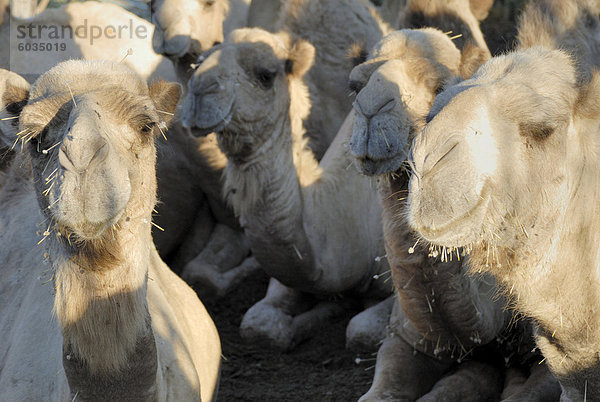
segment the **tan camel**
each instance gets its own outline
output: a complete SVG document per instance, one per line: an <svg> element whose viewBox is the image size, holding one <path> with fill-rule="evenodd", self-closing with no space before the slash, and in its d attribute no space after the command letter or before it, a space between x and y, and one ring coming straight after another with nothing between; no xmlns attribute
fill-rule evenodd
<svg viewBox="0 0 600 402"><path fill-rule="evenodd" d="M280 31L284 31L295 37L309 41L316 49L314 62L307 74L305 80L309 90L311 106L310 113L304 123L306 134L310 139L309 144L319 161L323 156L351 108L352 100L348 95L347 78L353 67L361 61L359 51L358 58L350 57L358 49L371 49L390 29L379 17L374 7L366 0L292 0L284 3L276 29Z"/></svg>
<svg viewBox="0 0 600 402"><path fill-rule="evenodd" d="M8 400L32 400L99 399L212 400L216 394L220 361L220 342L212 320L193 291L162 262L152 242L151 229L152 210L156 201L155 148L153 139L168 119L175 109L180 90L178 85L161 82L148 86L133 71L121 64L97 61L69 61L60 64L39 78L32 87L29 101L21 113L19 138L26 149L11 166L10 178L0 192L2 237L1 263L2 315L2 338L0 388Z"/></svg>
<svg viewBox="0 0 600 402"><path fill-rule="evenodd" d="M259 269L254 260L243 260L248 256L249 248L230 209L225 206L221 194L222 184L220 178L227 160L218 148L215 136L194 139L188 136L177 134L185 130L176 121L171 128L171 133L165 132L157 142L159 159L157 167L159 187L157 211L153 236L161 257L165 258L176 272L182 272L186 279L197 283L202 276L203 292L225 294L249 274ZM25 57L20 60L14 57L11 66L17 71L32 71L30 65L35 66L32 73L25 76L32 81L42 72L61 61L70 58L105 59L125 62L143 78L175 80L176 76L171 61L153 52L151 40L154 27L150 23L115 5L93 2L71 3L56 9L50 9L28 21L11 20L13 39L20 32L28 32L31 24L32 35L27 34L21 43L34 45L46 41L38 39L40 29L49 36L51 27L79 29L80 35L55 42L66 46L66 52L40 53L34 51L22 53ZM9 24L0 25L0 36L8 42ZM102 30L102 34L91 42L90 37L92 26ZM120 34L111 35L111 26L116 30L123 26L127 28ZM8 52L0 52L6 60L4 64L8 64ZM186 274L186 267L189 262L192 274ZM213 250L228 250L216 255ZM11 41L12 46L18 46L18 41ZM132 38L130 32L136 33Z"/></svg>
<svg viewBox="0 0 600 402"><path fill-rule="evenodd" d="M440 97L431 111L432 121L416 139L412 151L414 170L408 203L410 224L428 241L448 247L469 246L472 250L470 261L473 270L491 272L512 297L517 308L536 322L537 343L550 367L561 383L563 400L598 400L600 389L598 317L598 233L594 200L600 188L597 154L599 78L595 73L591 81L578 88L575 66L570 57L561 51L533 48L493 59L481 68L473 78L448 90L450 96Z"/></svg>
<svg viewBox="0 0 600 402"><path fill-rule="evenodd" d="M190 81L183 114L184 125L215 128L219 144L228 159L225 175L225 192L248 236L252 251L264 269L272 278L266 297L247 312L242 323L242 333L246 338L267 340L281 348L291 347L340 310L339 305L327 301L327 296L345 292L358 292L361 298L382 299L390 294L391 284L384 281L388 266L382 258L383 250L379 201L369 179L348 168L352 161L345 146L351 131L352 115L349 116L320 164L306 145L302 123L308 112L308 92L301 79L313 63L314 48L304 40L293 40L286 34L272 34L257 28L236 30L199 65ZM383 337L391 303L383 302L357 317L349 327L348 342L372 342L371 347Z"/></svg>
<svg viewBox="0 0 600 402"><path fill-rule="evenodd" d="M475 47L466 46L462 54L447 36L432 27L418 30L401 30L386 36L372 51L368 61L355 68L350 76L352 85L358 92L355 103L356 116L350 151L356 157L363 172L369 175L380 175L378 186L383 207L383 220L387 257L391 267L399 305L395 307L390 323L391 329L378 354L375 376L371 389L360 400L368 401L422 397L426 400L435 400L440 394L451 400L498 398L502 391L501 370L484 362L469 363L445 379L438 382L455 364L459 363L485 345L507 355L513 352L512 341L507 347L496 340L518 336L531 339L529 326L510 331L507 327L512 315L504 310L504 299L495 297L494 282L488 278L469 278L460 256L433 258L427 249L418 246L416 239L403 219L408 178L402 164L406 157L407 143L422 127L436 94L446 81L475 68L471 63L482 64L486 55ZM505 394L527 391L527 397L546 398L559 393L551 374L541 380L528 382L526 387L511 389ZM518 354L531 351L524 344ZM538 370L547 374L547 369L542 366ZM480 57L472 58L473 49Z"/></svg>

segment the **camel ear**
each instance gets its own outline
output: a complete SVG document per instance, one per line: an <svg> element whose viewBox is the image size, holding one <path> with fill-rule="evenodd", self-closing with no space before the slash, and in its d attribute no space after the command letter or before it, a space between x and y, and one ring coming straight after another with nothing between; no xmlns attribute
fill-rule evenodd
<svg viewBox="0 0 600 402"><path fill-rule="evenodd" d="M149 88L149 95L153 102L162 122L168 125L175 113L176 107L182 92L181 85L174 83L163 81L157 81L159 82L152 83Z"/></svg>
<svg viewBox="0 0 600 402"><path fill-rule="evenodd" d="M285 66L285 73L299 78L303 77L312 66L314 62L315 54L315 47L307 41L299 38L293 45L289 53L289 57L286 61Z"/></svg>
<svg viewBox="0 0 600 402"><path fill-rule="evenodd" d="M493 5L493 0L470 0L470 5L471 11L475 17L479 21L483 21L488 16L489 12Z"/></svg>
<svg viewBox="0 0 600 402"><path fill-rule="evenodd" d="M464 46L461 53L461 60L460 64L459 71L460 76L466 79L470 78L481 65L488 61L489 57L489 53L482 49L473 42L469 40Z"/></svg>
<svg viewBox="0 0 600 402"><path fill-rule="evenodd" d="M28 100L29 94L29 90L22 86L12 85L8 79L5 83L5 87L0 99L0 129L0 145L10 147L12 146L16 139L19 125L19 117Z"/></svg>

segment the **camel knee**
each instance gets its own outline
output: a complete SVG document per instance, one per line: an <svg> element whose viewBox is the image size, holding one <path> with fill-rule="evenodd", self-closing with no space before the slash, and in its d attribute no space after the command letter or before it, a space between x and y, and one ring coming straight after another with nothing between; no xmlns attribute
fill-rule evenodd
<svg viewBox="0 0 600 402"><path fill-rule="evenodd" d="M346 348L353 350L361 350L368 351L375 350L385 337L388 324L394 300L394 295L368 308L351 319L346 329Z"/></svg>

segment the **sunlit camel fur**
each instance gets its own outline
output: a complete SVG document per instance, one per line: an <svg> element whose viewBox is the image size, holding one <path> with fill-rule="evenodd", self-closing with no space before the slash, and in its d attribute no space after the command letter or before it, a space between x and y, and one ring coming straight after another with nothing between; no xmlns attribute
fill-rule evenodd
<svg viewBox="0 0 600 402"><path fill-rule="evenodd" d="M162 82L148 85L123 64L95 61L69 61L58 65L38 79L31 89L28 103L21 112L18 139L23 141L24 151L14 158L9 177L0 192L0 235L1 305L0 388L6 400L123 400L127 399L180 400L211 400L216 395L220 362L220 341L212 320L193 291L162 262L152 242L151 231L152 210L156 201L155 151L154 140L159 128L168 122L168 115L161 115L159 110L173 113L181 90L178 85Z"/></svg>
<svg viewBox="0 0 600 402"><path fill-rule="evenodd" d="M305 80L310 96L310 113L304 123L306 134L310 139L309 145L314 151L317 159L321 159L351 108L352 100L348 95L347 78L352 69L362 57L360 49L364 52L371 48L389 31L389 27L381 20L373 6L366 0L290 0L283 5L276 30L284 31L295 37L305 39L316 48L314 64L310 67Z"/></svg>
<svg viewBox="0 0 600 402"><path fill-rule="evenodd" d="M356 116L350 150L364 174L380 176L378 186L384 209L383 218L387 257L390 264L399 302L390 321L391 332L379 351L373 385L362 401L409 398L423 397L435 400L436 395L444 395L452 400L498 398L502 389L503 367L491 367L481 363L470 363L436 384L439 379L453 369L452 365L465 359L464 347L471 354L487 344L508 356L512 351L516 338L520 343L527 339L529 327L518 327L511 332L506 328L512 314L504 311L504 299L495 297L495 288L492 278L471 278L466 273L467 268L454 252L451 262L432 257L426 247L421 247L404 219L405 198L408 178L402 165L406 157L407 142L420 130L437 93L447 81L474 70L487 56L476 47L466 46L462 54L448 37L436 29L427 28L418 30L401 30L386 36L372 51L368 61L355 68L350 76L353 88L358 91L355 103ZM528 397L543 398L558 394L556 384L550 376L549 380L527 385ZM509 336L508 347L495 341ZM530 348L523 346L519 353L529 353ZM539 370L548 372L543 366Z"/></svg>
<svg viewBox="0 0 600 402"><path fill-rule="evenodd" d="M592 66L600 66L600 21L598 17L600 10L600 2L593 0L575 0L571 1L551 0L532 0L527 5L523 13L519 16L517 40L519 49L524 49L536 46L543 46L548 48L565 49L572 53L575 57L580 82L589 80L592 74Z"/></svg>
<svg viewBox="0 0 600 402"><path fill-rule="evenodd" d="M488 48L479 25L482 20L486 18L494 0L408 0L406 6L401 10L396 27L401 28L413 28L435 27L449 34L454 40L458 48L462 50L465 45L472 42L490 56Z"/></svg>
<svg viewBox="0 0 600 402"><path fill-rule="evenodd" d="M202 127L215 126L219 144L228 159L225 175L225 192L248 236L252 251L264 270L273 277L266 297L247 312L242 323L242 334L247 338L266 339L278 347L289 348L310 334L313 329L327 322L330 316L340 311L340 305L325 301L329 295L352 291L375 300L389 296L392 283L374 279L389 270L383 256L383 242L380 217L381 210L376 191L368 178L362 176L352 168L346 145L351 130L352 116L349 116L320 164L306 145L302 123L308 112L308 94L302 79L313 62L314 48L304 40L293 40L286 34L272 34L259 29L235 30L226 41L200 64L190 81L183 113L184 124ZM385 320L377 320L388 313L392 303L382 303L375 306L359 319L366 325L356 325L347 337L349 343L366 331L376 343L385 333ZM384 325L368 327L370 317Z"/></svg>
<svg viewBox="0 0 600 402"><path fill-rule="evenodd" d="M600 393L599 332L598 258L599 224L594 201L600 188L598 162L598 97L600 93L600 77L595 73L592 80L580 87L576 85L576 70L570 57L561 51L533 48L493 59L478 70L473 78L447 90L448 96L438 96L431 112L431 121L415 141L412 149L413 171L408 202L410 224L428 241L447 247L469 246L473 250L470 259L472 270L492 273L521 312L535 320L537 343L551 369L560 382L563 400L597 400Z"/></svg>

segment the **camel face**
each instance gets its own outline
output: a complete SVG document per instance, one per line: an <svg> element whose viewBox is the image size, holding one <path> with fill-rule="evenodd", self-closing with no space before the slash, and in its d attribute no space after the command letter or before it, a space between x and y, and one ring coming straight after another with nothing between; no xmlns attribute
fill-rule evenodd
<svg viewBox="0 0 600 402"><path fill-rule="evenodd" d="M242 29L233 31L227 41L217 48L209 51L207 57L201 57L201 61L188 84L188 94L184 103L183 122L185 126L199 128L198 132L216 132L222 149L227 155L240 157L252 153L267 141L276 124L289 115L290 96L288 89L288 76L296 71L297 67L287 42L290 39L283 35L275 35L259 29Z"/></svg>
<svg viewBox="0 0 600 402"><path fill-rule="evenodd" d="M409 223L427 240L440 245L451 247L465 246L483 240L494 240L511 231L510 216L519 216L521 220L535 219L533 206L542 204L548 213L561 207L560 191L567 183L568 160L565 156L569 134L570 115L575 97L575 76L571 60L563 52L532 49L492 59L479 70L473 78L448 89L437 98L431 112L431 120L421 134L415 138L411 152L413 167L409 196Z"/></svg>
<svg viewBox="0 0 600 402"><path fill-rule="evenodd" d="M457 71L460 60L460 53L449 38L440 31L432 29L397 31L385 37L375 48L369 61L354 68L350 76L351 86L358 92L354 106L356 114L350 150L364 174L378 175L398 170L406 158L407 146L412 135L417 128L418 120L427 113L438 89L451 74Z"/></svg>
<svg viewBox="0 0 600 402"><path fill-rule="evenodd" d="M223 23L229 11L229 2L225 0L157 0L152 2L152 21L156 26L153 38L153 45L156 52L172 57L178 58L190 53L196 57L214 45L223 41Z"/></svg>
<svg viewBox="0 0 600 402"><path fill-rule="evenodd" d="M64 62L42 76L32 88L29 102L21 114L21 138L31 141L30 151L37 193L41 208L62 234L68 237L72 234L78 239L85 241L98 239L107 233L107 229L118 222L128 206L130 210L126 219L134 219L136 214L147 213L152 210L155 200L144 199L140 194L154 194L156 185L154 166L155 162L154 127L161 122L161 117L150 96L146 84L131 70L123 65L107 62ZM67 82L61 76L69 75L73 79Z"/></svg>
<svg viewBox="0 0 600 402"><path fill-rule="evenodd" d="M18 121L17 117L25 103L28 95L29 87L29 83L19 75L4 69L0 69L0 144L5 147L11 147L14 141L14 137L18 130Z"/></svg>

